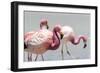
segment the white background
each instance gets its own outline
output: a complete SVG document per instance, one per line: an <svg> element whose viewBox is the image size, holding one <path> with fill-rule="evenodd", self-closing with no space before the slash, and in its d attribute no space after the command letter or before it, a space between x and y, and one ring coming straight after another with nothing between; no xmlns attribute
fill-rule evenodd
<svg viewBox="0 0 100 73"><path fill-rule="evenodd" d="M0 73L11 73L10 68L10 27L11 29L10 24L11 19L10 10L10 2L14 0L0 0ZM38 2L53 3L69 4L73 4L84 5L92 5L96 6L94 5L98 6L98 12L99 13L100 13L100 0L58 0L60 1L56 0L23 0L25 1ZM82 68L65 69L55 70L51 70L47 71L49 70L41 71L34 71L37 73L46 73L44 72L53 73L57 72L61 73L62 72L67 73L65 72L70 73L81 73L79 72L83 73L88 72L99 73L100 71L100 66L96 67L84 68ZM100 58L98 58L98 63L100 60ZM99 14L98 14L98 19L100 19L99 16ZM100 34L98 34L98 37L100 37ZM100 51L99 47L100 47L99 45L98 50L99 51ZM99 32L100 30L100 29L98 30ZM99 56L100 54L100 53L98 54ZM32 73L32 71L29 72ZM99 21L98 24L100 23ZM98 27L100 26L99 24ZM99 38L98 40L100 40Z"/></svg>

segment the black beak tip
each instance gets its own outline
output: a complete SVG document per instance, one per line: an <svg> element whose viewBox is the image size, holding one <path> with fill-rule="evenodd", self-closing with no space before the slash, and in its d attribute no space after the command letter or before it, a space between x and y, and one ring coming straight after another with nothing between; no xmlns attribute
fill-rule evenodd
<svg viewBox="0 0 100 73"><path fill-rule="evenodd" d="M49 26L47 26L47 29L49 29Z"/></svg>
<svg viewBox="0 0 100 73"><path fill-rule="evenodd" d="M87 43L86 45L85 43L83 48L86 48L87 47Z"/></svg>
<svg viewBox="0 0 100 73"><path fill-rule="evenodd" d="M61 36L61 39L63 39L63 34L59 35Z"/></svg>
<svg viewBox="0 0 100 73"><path fill-rule="evenodd" d="M46 28L49 29L49 27Z"/></svg>

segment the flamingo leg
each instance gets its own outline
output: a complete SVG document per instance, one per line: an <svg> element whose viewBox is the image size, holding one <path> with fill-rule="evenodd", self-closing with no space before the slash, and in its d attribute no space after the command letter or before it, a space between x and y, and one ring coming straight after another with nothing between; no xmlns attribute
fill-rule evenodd
<svg viewBox="0 0 100 73"><path fill-rule="evenodd" d="M67 44L65 44L66 48L66 52L70 57L71 55L71 54L69 50L68 49Z"/></svg>
<svg viewBox="0 0 100 73"><path fill-rule="evenodd" d="M25 54L25 50L24 53L24 61L26 61Z"/></svg>
<svg viewBox="0 0 100 73"><path fill-rule="evenodd" d="M28 62L29 60L29 51L28 53Z"/></svg>
<svg viewBox="0 0 100 73"><path fill-rule="evenodd" d="M63 43L62 45L61 52L62 60L64 60L63 48Z"/></svg>
<svg viewBox="0 0 100 73"><path fill-rule="evenodd" d="M38 55L37 53L35 60L36 61L37 61Z"/></svg>
<svg viewBox="0 0 100 73"><path fill-rule="evenodd" d="M41 53L42 61L44 61L44 58L42 54Z"/></svg>
<svg viewBox="0 0 100 73"><path fill-rule="evenodd" d="M28 61L32 61L32 54L28 52Z"/></svg>
<svg viewBox="0 0 100 73"><path fill-rule="evenodd" d="M66 49L66 51L69 56L73 59L80 59L78 58L73 56L69 50L68 49L67 45L65 43Z"/></svg>
<svg viewBox="0 0 100 73"><path fill-rule="evenodd" d="M32 61L32 53L30 53L30 61Z"/></svg>

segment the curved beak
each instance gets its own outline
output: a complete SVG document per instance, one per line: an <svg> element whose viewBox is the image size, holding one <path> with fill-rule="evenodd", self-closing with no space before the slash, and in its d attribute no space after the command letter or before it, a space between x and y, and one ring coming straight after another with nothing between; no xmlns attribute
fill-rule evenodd
<svg viewBox="0 0 100 73"><path fill-rule="evenodd" d="M47 24L47 29L49 29L49 26Z"/></svg>
<svg viewBox="0 0 100 73"><path fill-rule="evenodd" d="M63 39L64 34L60 32L60 39Z"/></svg>
<svg viewBox="0 0 100 73"><path fill-rule="evenodd" d="M86 42L84 42L84 47L82 48L86 48L87 46Z"/></svg>

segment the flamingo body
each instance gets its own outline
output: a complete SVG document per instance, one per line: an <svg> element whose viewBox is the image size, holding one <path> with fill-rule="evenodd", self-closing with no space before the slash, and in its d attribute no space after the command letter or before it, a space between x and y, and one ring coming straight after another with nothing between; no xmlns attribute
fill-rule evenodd
<svg viewBox="0 0 100 73"><path fill-rule="evenodd" d="M64 26L61 28L61 32L63 36L62 41L62 50L61 51L62 55L62 59L64 59L63 54L63 46L65 43L67 54L69 54L73 59L73 57L69 51L67 47L67 43L71 42L73 45L78 45L79 44L81 39L83 40L84 46L83 48L86 48L87 44L86 45L87 40L87 36L84 35L76 36L73 29L71 28L73 27L68 26Z"/></svg>
<svg viewBox="0 0 100 73"><path fill-rule="evenodd" d="M60 31L61 27L57 25L57 26L54 27L53 31L50 31L48 30L49 26L47 25L47 21L46 20L42 20L40 24L40 30L35 32L33 31L26 33L24 38L25 42L24 40L25 44L24 43L25 49L27 46L27 50L26 48L25 51L37 54L36 59L35 57L35 62L37 60L38 54L41 54L42 58L42 61L43 59L44 61L43 56L42 54L46 52L48 50L55 50L59 47L60 43L60 38L58 37L58 33L60 33ZM32 59L32 54L31 57ZM45 27L46 25L46 29Z"/></svg>
<svg viewBox="0 0 100 73"><path fill-rule="evenodd" d="M62 42L69 42L72 37L74 36L74 32L72 28L69 26L63 26L61 29L61 33L63 33L63 35L64 35L62 40L64 41Z"/></svg>
<svg viewBox="0 0 100 73"><path fill-rule="evenodd" d="M32 35L30 35L28 40L26 39L28 41L25 42L28 46L29 49L30 47L29 51L37 54L41 54L45 52L46 50L47 52L47 49L50 45L52 42L52 36L53 36L52 32L46 29L44 29L36 32ZM31 49L31 50L30 51L30 49Z"/></svg>
<svg viewBox="0 0 100 73"><path fill-rule="evenodd" d="M32 61L32 55L34 53L36 54L35 62L37 60L38 54L41 54L42 60L44 60L43 55L42 54L47 51L47 48L46 47L48 47L49 44L45 44L46 42L44 42L44 46L42 46L43 43L41 44L41 40L40 39L36 37L36 34L39 33L39 31L35 32L33 31L25 33L25 35L24 35L24 49L25 51L28 52L28 61ZM47 20L46 19L43 19L40 21L40 29L42 30L42 29L48 29L49 28L47 24ZM42 39L43 35L42 36L38 34L38 37L41 37ZM35 49L35 47L37 43L37 48ZM35 40L32 39L37 38ZM41 44L41 47L39 47L40 45ZM37 42L39 42L38 44ZM49 42L50 43L50 41ZM43 42L43 41L42 41ZM34 45L34 46L33 46Z"/></svg>

